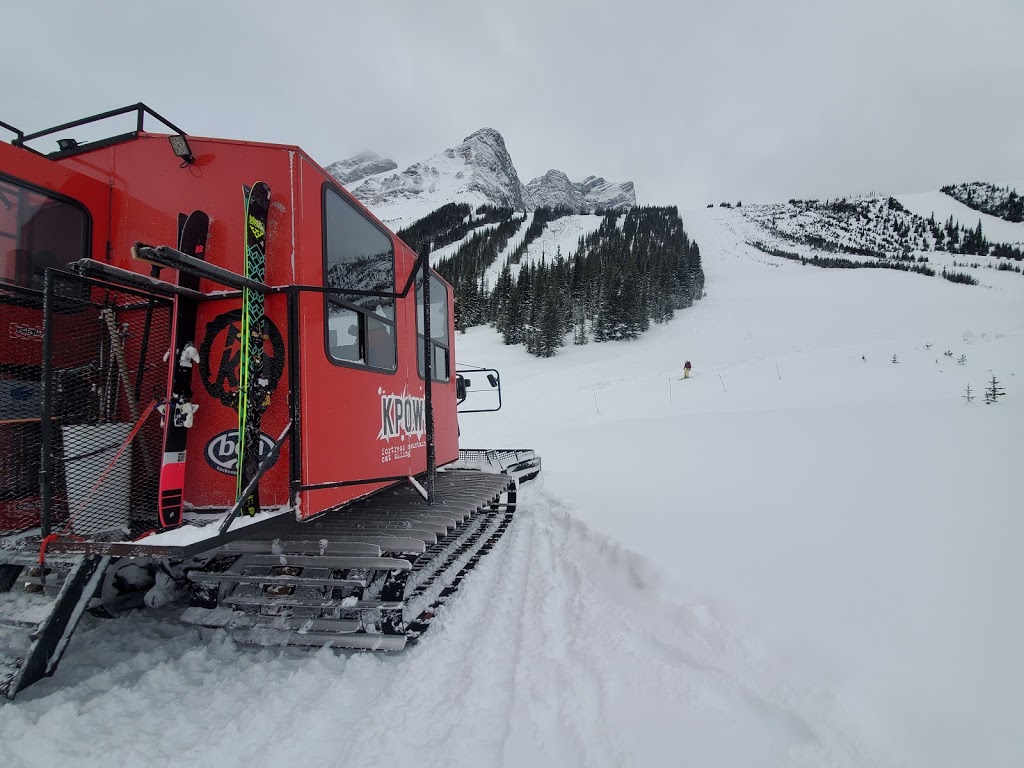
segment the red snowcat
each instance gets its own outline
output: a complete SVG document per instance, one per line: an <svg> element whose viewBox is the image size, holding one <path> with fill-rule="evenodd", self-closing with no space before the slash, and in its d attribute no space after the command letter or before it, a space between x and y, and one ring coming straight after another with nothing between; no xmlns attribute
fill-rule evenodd
<svg viewBox="0 0 1024 768"><path fill-rule="evenodd" d="M465 367L456 371L452 287L429 268L428 248L410 249L298 147L189 136L141 103L29 134L0 122L14 138L0 147L0 693L9 697L55 669L83 612L112 614L127 607L189 599L181 618L196 625L226 628L241 642L397 650L416 640L465 574L493 546L513 519L517 484L540 472L540 459L530 450L459 450L457 417L470 384ZM131 131L82 143L66 135L127 119ZM500 376L492 369L472 369L479 383L500 395ZM58 150L45 155L31 146L57 137ZM161 133L144 131L145 120L161 124Z"/></svg>

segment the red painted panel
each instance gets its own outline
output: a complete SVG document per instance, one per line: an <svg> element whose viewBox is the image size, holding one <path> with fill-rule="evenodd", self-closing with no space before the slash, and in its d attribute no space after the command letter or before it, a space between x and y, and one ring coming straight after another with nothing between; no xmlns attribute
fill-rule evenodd
<svg viewBox="0 0 1024 768"><path fill-rule="evenodd" d="M322 187L331 177L295 147L189 137L196 162L182 169L163 136L141 134L137 139L77 155L55 162L0 144L0 169L81 200L93 214L93 257L107 259L116 266L147 274L151 266L131 259L133 242L175 245L178 214L201 208L211 216L206 261L239 273L244 268L243 185L265 180L273 190L267 242L267 283L323 285L323 232ZM265 442L275 439L288 422L290 397L299 397L301 414L301 482L306 485L409 475L426 468L422 412L423 382L417 373L415 290L396 302L397 371L389 374L336 365L326 355L324 297L321 293L303 292L299 300L300 392L289 392L287 369L287 306L284 294L267 296L268 336L265 349L272 388L270 405L262 420ZM237 424L233 395L237 385L239 297L203 302L198 310L196 344L203 359L192 383L199 410L188 438L185 500L198 507L228 507L234 500L234 434ZM457 459L458 443L452 342L452 381L433 385L438 464ZM306 518L370 492L381 484L371 484L303 492L300 515ZM280 458L261 483L261 501L266 505L287 503L290 460L287 442ZM404 287L417 256L395 237L397 289ZM203 279L203 291L227 290ZM453 312L449 309L449 341L453 342ZM175 271L166 269L160 277L174 281ZM23 322L20 317L0 321Z"/></svg>

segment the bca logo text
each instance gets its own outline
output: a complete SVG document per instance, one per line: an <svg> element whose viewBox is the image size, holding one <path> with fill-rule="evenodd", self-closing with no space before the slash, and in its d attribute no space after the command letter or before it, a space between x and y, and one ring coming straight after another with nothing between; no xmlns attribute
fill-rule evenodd
<svg viewBox="0 0 1024 768"><path fill-rule="evenodd" d="M238 454L238 433L237 429L222 432L213 437L207 444L204 453L208 462L213 469L224 474L235 475L237 470ZM266 457L273 448L274 441L268 434L260 433L260 448L259 452L261 460Z"/></svg>

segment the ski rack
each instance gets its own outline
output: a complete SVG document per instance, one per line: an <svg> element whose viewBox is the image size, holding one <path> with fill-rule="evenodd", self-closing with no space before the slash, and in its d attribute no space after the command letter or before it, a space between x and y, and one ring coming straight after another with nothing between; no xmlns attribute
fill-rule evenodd
<svg viewBox="0 0 1024 768"><path fill-rule="evenodd" d="M298 347L298 294L305 292L344 296L364 296L386 298L405 298L413 287L418 273L425 275L422 289L424 302L429 306L429 251L425 248L417 258L401 292L372 291L305 285L270 286L188 255L168 246L151 246L137 241L131 249L135 258L163 267L189 272L238 291L246 288L266 294L287 293L288 306L290 359L298 360L294 352ZM299 491L303 491L387 482L408 481L408 477L403 476L361 479L352 481L335 481L308 485L301 483L299 471L301 444L301 415L297 397L292 399L290 456L292 464L292 504L296 504ZM437 471L432 403L432 376L426 376L424 382L427 464L424 486L428 502L432 504L434 481ZM433 362L429 320L429 313L424 313L424 336L423 351L426 370L432 370ZM290 391L299 392L297 365L289 364Z"/></svg>
<svg viewBox="0 0 1024 768"><path fill-rule="evenodd" d="M84 258L70 264L68 269L83 276L92 276L116 284L125 285L170 298L176 296L195 301L205 301L232 297L234 293L209 294L183 287L152 277L133 272L90 259Z"/></svg>
<svg viewBox="0 0 1024 768"><path fill-rule="evenodd" d="M37 154L44 154L27 146L27 142L74 128L106 120L115 117L132 113L136 114L136 130L99 140L80 144L73 142L67 147L45 156L52 158L66 157L74 154L120 143L134 138L144 131L145 116L149 115L178 136L187 136L182 130L143 103L139 103L93 115L39 131L27 135L5 123L0 123L1 126L15 133L16 137L11 144Z"/></svg>

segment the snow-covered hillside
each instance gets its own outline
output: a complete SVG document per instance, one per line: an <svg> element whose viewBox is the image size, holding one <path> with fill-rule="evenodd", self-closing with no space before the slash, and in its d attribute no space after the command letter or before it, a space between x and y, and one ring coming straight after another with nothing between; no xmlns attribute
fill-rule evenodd
<svg viewBox="0 0 1024 768"><path fill-rule="evenodd" d="M1023 766L1022 717L1024 618L1019 586L1024 580L1021 464L1024 460L1024 279L992 270L987 286L966 286L898 271L817 269L767 255L747 244L752 221L740 210L683 211L685 228L701 247L708 296L636 341L566 347L551 361L534 358L480 327L456 338L458 360L501 369L504 405L500 413L463 416L462 445L534 447L543 455L544 473L523 489L517 521L444 609L418 647L395 656L239 648L218 630L207 636L173 622L174 609L136 613L108 622L86 617L57 673L0 707L0 764L17 767L58 765L311 766L443 765L448 766L991 766ZM994 374L1008 393L992 406L961 399L968 383L979 394ZM695 377L679 380L686 359L693 361Z"/></svg>
<svg viewBox="0 0 1024 768"><path fill-rule="evenodd" d="M1024 201L1014 184L1002 186L987 182L973 182L942 186L941 191L975 210L990 214L1011 222L1024 222Z"/></svg>
<svg viewBox="0 0 1024 768"><path fill-rule="evenodd" d="M936 191L928 193L907 194L895 195L896 199L911 212L926 218L934 213L935 220L944 221L950 216L963 225L973 227L980 221L986 238L994 242L1024 247L1024 223L1009 222L1001 218L977 211L941 192Z"/></svg>

